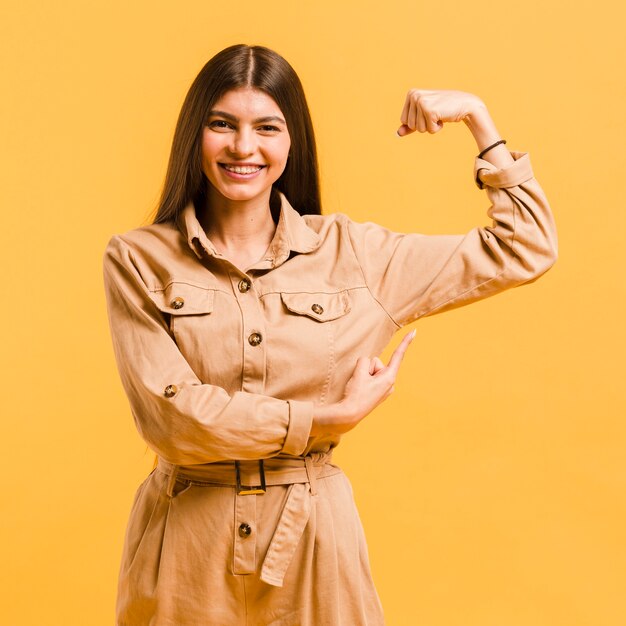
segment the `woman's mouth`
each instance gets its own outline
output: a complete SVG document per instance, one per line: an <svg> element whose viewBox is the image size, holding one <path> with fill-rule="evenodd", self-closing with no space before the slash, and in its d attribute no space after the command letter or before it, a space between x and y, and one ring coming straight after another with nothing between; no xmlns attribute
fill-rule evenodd
<svg viewBox="0 0 626 626"><path fill-rule="evenodd" d="M262 165L244 165L246 166L221 163L217 163L227 174L230 177L238 179L246 179L254 177L256 175L266 166Z"/></svg>

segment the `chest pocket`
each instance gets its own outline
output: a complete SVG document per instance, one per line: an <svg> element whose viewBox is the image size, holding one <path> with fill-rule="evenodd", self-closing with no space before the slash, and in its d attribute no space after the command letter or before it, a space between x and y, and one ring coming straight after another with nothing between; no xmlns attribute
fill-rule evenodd
<svg viewBox="0 0 626 626"><path fill-rule="evenodd" d="M173 316L200 315L213 312L215 290L183 282L173 281L162 289L155 290L150 292L150 297L161 311Z"/></svg>
<svg viewBox="0 0 626 626"><path fill-rule="evenodd" d="M215 327L215 315L214 311L216 300L215 289L182 281L173 280L161 288L154 289L150 293L150 297L162 313L171 335L183 355L198 377L202 380L209 380L212 374L207 367L207 348L215 343L215 337L220 335L220 329Z"/></svg>
<svg viewBox="0 0 626 626"><path fill-rule="evenodd" d="M324 402L334 379L334 373L339 355L338 345L346 334L346 328L354 324L349 314L353 306L349 292L345 290L333 293L317 292L280 292L280 314L266 330L270 334L268 344L274 347L273 351L268 351L268 384L280 385L284 390L284 397L306 398ZM278 381L273 382L273 376L277 377Z"/></svg>
<svg viewBox="0 0 626 626"><path fill-rule="evenodd" d="M349 297L346 291L335 293L314 292L308 293L301 292L295 293L281 293L282 302L289 311L296 314L306 316L319 322L324 322L336 319L348 313L351 309L351 305Z"/></svg>
<svg viewBox="0 0 626 626"><path fill-rule="evenodd" d="M165 318L171 334L182 349L188 348L198 341L197 333L201 333L205 329L206 316L212 314L214 308L215 290L180 281L172 281L162 289L158 289L150 292L150 296L161 312L165 314Z"/></svg>

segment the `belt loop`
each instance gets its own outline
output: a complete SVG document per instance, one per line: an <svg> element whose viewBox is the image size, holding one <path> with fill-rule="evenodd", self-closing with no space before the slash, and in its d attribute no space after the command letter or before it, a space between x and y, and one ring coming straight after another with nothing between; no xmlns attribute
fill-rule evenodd
<svg viewBox="0 0 626 626"><path fill-rule="evenodd" d="M317 489L315 473L312 457L309 455L304 456L305 465L309 481L311 495L317 495Z"/></svg>
<svg viewBox="0 0 626 626"><path fill-rule="evenodd" d="M172 498L174 494L174 487L179 467L178 465L173 465L171 473L169 477L168 483L166 492L169 497Z"/></svg>

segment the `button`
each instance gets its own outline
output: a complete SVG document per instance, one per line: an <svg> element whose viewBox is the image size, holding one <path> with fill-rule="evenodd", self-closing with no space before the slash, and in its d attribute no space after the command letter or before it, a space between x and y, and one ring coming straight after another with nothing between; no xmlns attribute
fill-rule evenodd
<svg viewBox="0 0 626 626"><path fill-rule="evenodd" d="M172 300L170 304L172 308L177 309L181 309L184 305L184 299L181 297L177 297Z"/></svg>
<svg viewBox="0 0 626 626"><path fill-rule="evenodd" d="M252 531L250 525L246 523L242 523L239 527L238 532L241 538L247 538L251 535Z"/></svg>
<svg viewBox="0 0 626 626"><path fill-rule="evenodd" d="M238 286L239 291L243 293L247 292L250 289L251 285L249 281L245 279L243 279L239 281Z"/></svg>
<svg viewBox="0 0 626 626"><path fill-rule="evenodd" d="M262 340L262 336L258 333L252 333L248 338L249 343L253 346L256 346L260 344Z"/></svg>
<svg viewBox="0 0 626 626"><path fill-rule="evenodd" d="M324 310L322 306L318 304L313 304L311 307L312 310L317 314L322 314Z"/></svg>
<svg viewBox="0 0 626 626"><path fill-rule="evenodd" d="M178 387L176 385L172 384L167 386L164 390L164 395L169 398L169 397L173 397L177 392L178 391Z"/></svg>

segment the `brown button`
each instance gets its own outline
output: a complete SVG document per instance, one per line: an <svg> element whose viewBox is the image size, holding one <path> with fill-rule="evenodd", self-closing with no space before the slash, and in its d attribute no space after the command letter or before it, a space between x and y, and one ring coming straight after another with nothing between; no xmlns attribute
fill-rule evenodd
<svg viewBox="0 0 626 626"><path fill-rule="evenodd" d="M239 291L243 293L247 292L250 289L251 285L249 281L244 279L242 279L238 284Z"/></svg>
<svg viewBox="0 0 626 626"><path fill-rule="evenodd" d="M258 333L252 333L248 338L249 343L253 346L256 346L260 344L262 340L262 336Z"/></svg>
<svg viewBox="0 0 626 626"><path fill-rule="evenodd" d="M164 395L169 398L169 397L173 397L177 392L178 391L178 387L173 384L169 384L164 390Z"/></svg>
<svg viewBox="0 0 626 626"><path fill-rule="evenodd" d="M181 297L177 297L172 300L170 304L172 308L177 309L181 309L184 305L184 299Z"/></svg>
<svg viewBox="0 0 626 626"><path fill-rule="evenodd" d="M246 523L242 523L239 527L238 532L240 536L240 537L245 538L249 537L251 535L252 531L250 525Z"/></svg>
<svg viewBox="0 0 626 626"><path fill-rule="evenodd" d="M322 314L324 310L322 306L318 304L313 304L311 307L312 310L317 314Z"/></svg>

